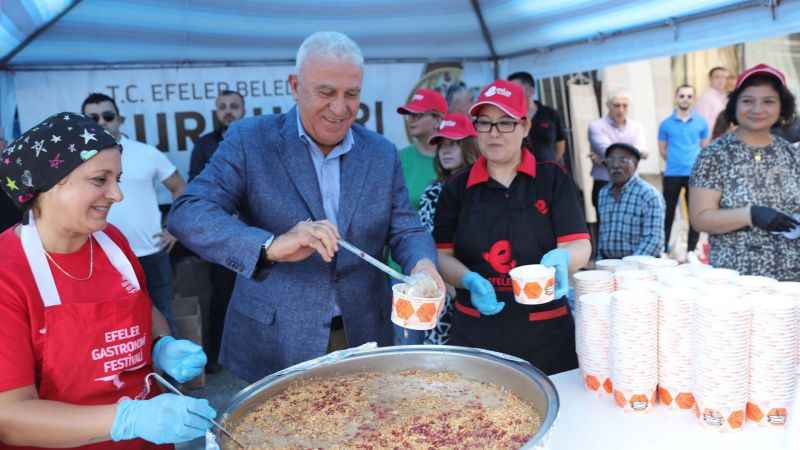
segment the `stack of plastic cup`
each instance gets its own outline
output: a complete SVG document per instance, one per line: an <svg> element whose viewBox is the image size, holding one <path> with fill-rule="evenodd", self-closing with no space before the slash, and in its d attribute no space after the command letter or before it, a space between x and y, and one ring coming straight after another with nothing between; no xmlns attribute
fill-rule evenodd
<svg viewBox="0 0 800 450"><path fill-rule="evenodd" d="M659 402L671 408L689 410L694 407L694 397L692 392L694 377L692 357L692 344L693 312L694 304L698 295L698 291L683 287L671 287L665 286L660 289L658 312L658 330Z"/></svg>
<svg viewBox="0 0 800 450"><path fill-rule="evenodd" d="M584 383L587 389L596 393L601 396L613 394L613 386L610 378L609 355L609 330L611 295L607 293L590 293L577 296L575 306L576 349Z"/></svg>
<svg viewBox="0 0 800 450"><path fill-rule="evenodd" d="M779 294L788 296L800 302L800 282L779 282L775 289Z"/></svg>
<svg viewBox="0 0 800 450"><path fill-rule="evenodd" d="M658 311L658 297L654 292L647 290L619 290L612 295L610 325L610 339L609 348L611 377L613 385L615 403L626 411L647 412L652 410L656 401L656 391L658 380L658 345L657 341Z"/></svg>
<svg viewBox="0 0 800 450"><path fill-rule="evenodd" d="M672 268L677 268L679 265L677 261L672 259L666 258L647 258L639 261L639 265L641 269L646 270L657 271L661 269Z"/></svg>
<svg viewBox="0 0 800 450"><path fill-rule="evenodd" d="M753 297L753 305L751 330L749 400L747 404L747 419L763 425L783 426L789 414L796 384L796 376L798 360L797 349L800 336L800 327L797 303L789 297L763 294Z"/></svg>
<svg viewBox="0 0 800 450"><path fill-rule="evenodd" d="M615 283L613 273L605 270L589 270L577 272L573 276L575 293L577 298L584 294L597 293L612 293L615 289Z"/></svg>
<svg viewBox="0 0 800 450"><path fill-rule="evenodd" d="M738 286L742 288L745 293L749 295L760 295L765 293L769 293L771 294L776 292L779 284L777 280L773 278L762 276L756 276L748 275L746 276L739 276L735 281Z"/></svg>
<svg viewBox="0 0 800 450"><path fill-rule="evenodd" d="M638 268L637 264L623 262L622 260L618 259L604 259L602 260L596 260L595 265L596 269L601 270L606 270L611 272L615 272L620 269L625 268Z"/></svg>
<svg viewBox="0 0 800 450"><path fill-rule="evenodd" d="M730 431L741 430L745 420L745 410L748 399L751 305L749 298L743 295L740 288L731 286L719 285L699 297L695 305L695 318L692 335L695 379L693 392L696 403L695 412L701 425L706 428L718 431Z"/></svg>
<svg viewBox="0 0 800 450"><path fill-rule="evenodd" d="M688 270L677 267L672 268L658 269L655 273L659 282L663 286L667 287L686 288L693 289L697 294L703 287L703 281Z"/></svg>
<svg viewBox="0 0 800 450"><path fill-rule="evenodd" d="M711 284L716 285L729 285L734 284L739 275L737 271L731 269L715 268L706 268L697 270L695 274L707 285Z"/></svg>
<svg viewBox="0 0 800 450"><path fill-rule="evenodd" d="M645 269L644 264L650 261L658 259L657 258L649 255L631 255L622 258L623 262L632 264L636 265L640 269Z"/></svg>
<svg viewBox="0 0 800 450"><path fill-rule="evenodd" d="M614 273L614 277L617 290L626 289L626 285L632 282L639 281L650 281L654 282L658 280L653 272L644 270L622 270Z"/></svg>

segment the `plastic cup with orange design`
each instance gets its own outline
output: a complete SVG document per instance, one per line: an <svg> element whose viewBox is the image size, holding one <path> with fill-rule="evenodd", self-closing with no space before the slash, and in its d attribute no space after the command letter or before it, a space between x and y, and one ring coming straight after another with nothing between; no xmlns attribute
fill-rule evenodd
<svg viewBox="0 0 800 450"><path fill-rule="evenodd" d="M425 296L420 296L418 291L411 292L410 285L403 283L392 286L393 298L391 321L395 324L406 329L421 330L429 330L435 328L443 308L445 295L444 291L431 289L430 292L422 292Z"/></svg>
<svg viewBox="0 0 800 450"><path fill-rule="evenodd" d="M516 267L509 272L512 282L515 299L518 303L528 305L538 305L548 303L554 299L555 287L555 268L537 264Z"/></svg>

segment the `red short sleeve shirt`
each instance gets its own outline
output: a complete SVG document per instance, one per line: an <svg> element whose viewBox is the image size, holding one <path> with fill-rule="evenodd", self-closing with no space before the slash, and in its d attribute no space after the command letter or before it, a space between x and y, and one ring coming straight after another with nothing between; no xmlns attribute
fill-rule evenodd
<svg viewBox="0 0 800 450"><path fill-rule="evenodd" d="M4 249L0 255L0 392L39 383L42 360L43 336L39 331L45 327L43 304L19 239L12 226L0 235L0 248ZM110 298L119 298L136 293L127 291L122 277L112 265L99 245L94 241L93 250L94 269L91 278L86 281L76 281L69 278L50 262L50 266L62 303L85 302L100 302ZM76 277L85 277L89 272L89 245L88 240L78 251L68 254L51 254L54 260L67 272ZM124 237L118 229L110 225L104 231L121 249L131 262L142 289L146 289L143 270Z"/></svg>

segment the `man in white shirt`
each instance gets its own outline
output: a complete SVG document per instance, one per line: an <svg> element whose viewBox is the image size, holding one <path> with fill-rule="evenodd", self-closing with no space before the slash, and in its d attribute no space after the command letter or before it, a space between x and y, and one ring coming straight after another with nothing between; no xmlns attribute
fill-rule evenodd
<svg viewBox="0 0 800 450"><path fill-rule="evenodd" d="M119 186L124 196L123 200L115 205L109 212L108 221L118 227L126 237L144 269L149 293L154 305L165 316L174 332L175 322L171 307L173 295L172 284L172 270L168 254L177 240L163 227L156 192L156 182L161 182L171 192L173 200L182 194L185 188L185 182L169 159L155 147L133 140L121 134L120 127L124 121L113 98L99 93L92 93L82 103L82 113L95 121L109 131L122 147L122 174Z"/></svg>
<svg viewBox="0 0 800 450"><path fill-rule="evenodd" d="M713 130L718 116L725 108L727 104L728 94L725 88L730 73L726 68L718 66L713 68L709 72L709 78L710 86L697 102L695 108L695 112L704 118L710 130Z"/></svg>

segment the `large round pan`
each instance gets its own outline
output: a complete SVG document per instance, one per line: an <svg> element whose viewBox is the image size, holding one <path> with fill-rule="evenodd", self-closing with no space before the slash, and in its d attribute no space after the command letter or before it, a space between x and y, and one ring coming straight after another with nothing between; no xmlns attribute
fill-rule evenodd
<svg viewBox="0 0 800 450"><path fill-rule="evenodd" d="M267 399L280 393L294 382L312 377L321 378L366 371L380 371L393 372L411 369L419 369L456 372L469 379L492 382L508 389L535 407L542 417L542 427L522 448L527 449L546 449L547 436L557 417L559 409L559 399L555 387L546 375L528 363L520 359L500 353L466 347L417 345L380 348L353 353L334 361L324 362L310 367L304 363L269 376L245 388L232 398L221 418L229 429L234 429L240 420L263 403ZM217 439L222 449L233 450L239 447L218 431Z"/></svg>

